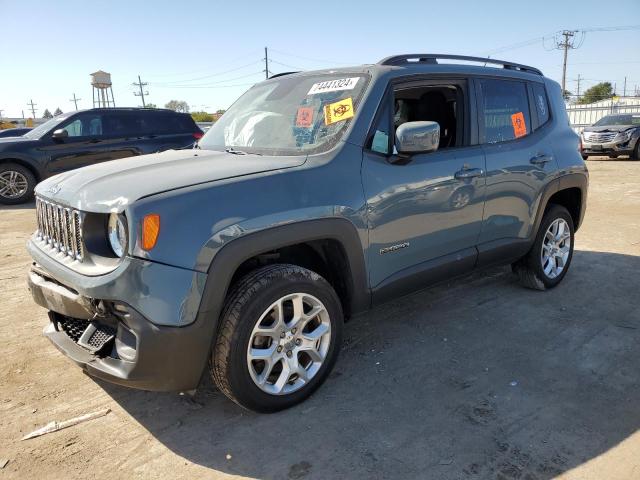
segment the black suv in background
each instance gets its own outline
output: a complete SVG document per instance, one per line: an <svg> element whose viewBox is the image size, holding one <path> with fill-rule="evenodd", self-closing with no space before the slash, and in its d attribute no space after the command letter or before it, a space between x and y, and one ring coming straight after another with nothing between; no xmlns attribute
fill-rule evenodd
<svg viewBox="0 0 640 480"><path fill-rule="evenodd" d="M0 139L0 204L17 204L31 200L35 184L50 176L69 170L105 161L168 150L189 147L204 134L189 114L160 109L118 108L86 110L60 115L33 129L21 137Z"/></svg>

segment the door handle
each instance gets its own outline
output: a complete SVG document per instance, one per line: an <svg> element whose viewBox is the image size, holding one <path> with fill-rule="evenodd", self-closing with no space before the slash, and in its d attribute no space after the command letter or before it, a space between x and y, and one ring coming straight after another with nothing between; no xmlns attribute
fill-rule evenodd
<svg viewBox="0 0 640 480"><path fill-rule="evenodd" d="M536 165L543 165L547 163L548 162L552 161L553 157L549 155L541 153L536 155L530 159L530 163Z"/></svg>
<svg viewBox="0 0 640 480"><path fill-rule="evenodd" d="M95 144L96 143L100 143L101 141L102 140L95 138L93 138L89 140L89 143Z"/></svg>
<svg viewBox="0 0 640 480"><path fill-rule="evenodd" d="M463 168L455 173L454 176L455 178L460 180L464 179L468 179L480 176L484 173L482 169L478 168Z"/></svg>

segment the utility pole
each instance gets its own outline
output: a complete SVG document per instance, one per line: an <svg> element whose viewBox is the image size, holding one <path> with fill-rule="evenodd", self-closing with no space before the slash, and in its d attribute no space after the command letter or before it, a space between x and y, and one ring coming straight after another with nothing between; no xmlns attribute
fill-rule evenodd
<svg viewBox="0 0 640 480"><path fill-rule="evenodd" d="M264 48L265 54L265 59L264 57L265 63L265 70L266 79L270 78L269 77L269 73L268 58L268 54L267 47Z"/></svg>
<svg viewBox="0 0 640 480"><path fill-rule="evenodd" d="M580 92L580 83L581 79L579 74L578 73L577 82L577 83L576 102L578 98L579 100Z"/></svg>
<svg viewBox="0 0 640 480"><path fill-rule="evenodd" d="M624 98L626 95L626 90L627 78L625 75L624 79L623 96Z"/></svg>
<svg viewBox="0 0 640 480"><path fill-rule="evenodd" d="M73 95L73 99L68 100L71 102L74 102L75 106L75 109L77 112L78 108L77 102L82 99L80 98L76 98L76 96L74 92Z"/></svg>
<svg viewBox="0 0 640 480"><path fill-rule="evenodd" d="M566 71L568 50L575 48L573 42L573 38L577 31L573 31L565 30L560 34L564 37L564 41L558 42L556 48L564 50L563 59L562 89L562 93L564 94L566 87Z"/></svg>
<svg viewBox="0 0 640 480"><path fill-rule="evenodd" d="M0 109L0 121L2 117L2 113L5 111L2 109Z"/></svg>
<svg viewBox="0 0 640 480"><path fill-rule="evenodd" d="M29 105L30 105L34 121L36 118L36 111L35 106L38 104L34 104L32 100L32 98L29 103L26 104Z"/></svg>
<svg viewBox="0 0 640 480"><path fill-rule="evenodd" d="M143 108L146 107L144 96L149 94L148 91L144 91L143 88L147 86L149 84L146 82L142 82L139 74L138 76L138 82L136 83L132 83L133 86L138 86L139 88L139 94L138 92L134 92L135 97L136 96L140 96L142 101L142 104Z"/></svg>

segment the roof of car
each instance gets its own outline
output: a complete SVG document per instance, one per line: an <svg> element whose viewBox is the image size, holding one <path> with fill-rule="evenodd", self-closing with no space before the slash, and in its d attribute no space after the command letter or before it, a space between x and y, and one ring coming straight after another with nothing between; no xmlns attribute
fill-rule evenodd
<svg viewBox="0 0 640 480"><path fill-rule="evenodd" d="M275 78L287 75L299 74L354 73L375 73L396 72L400 75L411 73L419 74L440 73L460 74L493 75L505 77L521 78L542 80L543 76L542 72L537 68L513 62L489 58L442 54L402 54L384 58L377 63L312 71L296 72L282 72L269 78Z"/></svg>
<svg viewBox="0 0 640 480"><path fill-rule="evenodd" d="M182 114L182 112L177 112L173 110L164 108L154 108L132 107L109 107L107 108L100 108L82 109L75 112L68 112L68 113L91 112L149 112L167 112L171 113Z"/></svg>

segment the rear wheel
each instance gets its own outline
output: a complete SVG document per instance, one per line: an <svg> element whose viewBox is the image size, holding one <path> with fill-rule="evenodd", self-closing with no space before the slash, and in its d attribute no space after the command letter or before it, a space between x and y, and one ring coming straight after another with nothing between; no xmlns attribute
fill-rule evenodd
<svg viewBox="0 0 640 480"><path fill-rule="evenodd" d="M220 320L221 324L211 357L211 374L216 385L233 401L246 408L260 412L273 412L290 407L304 400L323 383L334 365L340 348L343 318L340 302L332 287L318 274L297 266L280 264L264 267L251 273L241 280L228 297Z"/></svg>
<svg viewBox="0 0 640 480"><path fill-rule="evenodd" d="M523 286L534 289L543 290L557 286L562 280L568 271L572 258L574 246L574 227L572 218L566 208L558 205L552 205L545 214L540 225L534 244L528 254L522 259L513 265L513 269L518 275Z"/></svg>
<svg viewBox="0 0 640 480"><path fill-rule="evenodd" d="M583 160L585 161L588 160L589 156L587 155L583 155L585 154L581 155Z"/></svg>
<svg viewBox="0 0 640 480"><path fill-rule="evenodd" d="M32 198L36 182L34 175L26 168L21 165L10 163L0 164L0 203L5 205L18 204L26 202Z"/></svg>

